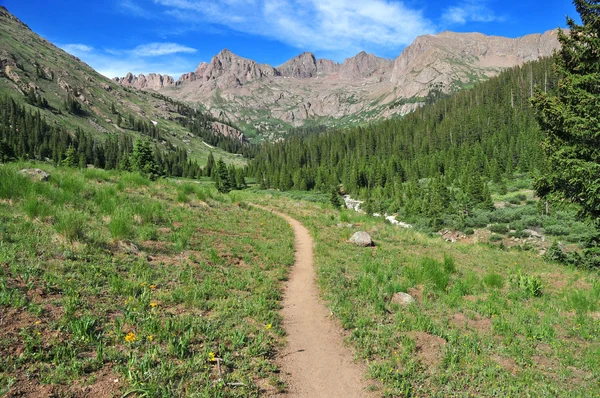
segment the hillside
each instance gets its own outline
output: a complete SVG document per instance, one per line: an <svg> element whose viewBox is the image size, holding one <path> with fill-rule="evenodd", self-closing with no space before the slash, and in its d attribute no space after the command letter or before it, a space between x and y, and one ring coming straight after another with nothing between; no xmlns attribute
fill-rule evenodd
<svg viewBox="0 0 600 398"><path fill-rule="evenodd" d="M26 113L39 114L49 125L61 128L73 135L79 130L102 142L108 137L136 137L143 135L150 137L166 153L182 150L192 160L205 164L210 150L204 142L242 153L245 139L239 132L228 137L221 134L224 128L214 124L216 119L161 95L125 88L102 76L87 65L36 34L1 6L0 11L0 96L14 100L16 104L23 106ZM216 155L236 164L244 164L244 160L214 148ZM193 132L188 127L192 124L199 125ZM194 121L202 121L202 127Z"/></svg>
<svg viewBox="0 0 600 398"><path fill-rule="evenodd" d="M172 97L205 104L211 113L231 120L259 132L272 140L278 137L278 132L285 127L315 124L336 125L354 124L397 115L403 115L415 109L433 88L440 88L446 93L456 91L497 75L502 70L551 55L558 46L556 31L550 31L543 34L535 34L515 39L472 33L459 33L447 32L419 37L393 61L362 52L340 64L324 59L318 59L311 53L303 53L278 67L262 64L238 56L224 49L208 63L202 62L195 71L185 74L176 80L172 77L152 74L136 76L130 75L114 80L124 86L162 92Z"/></svg>

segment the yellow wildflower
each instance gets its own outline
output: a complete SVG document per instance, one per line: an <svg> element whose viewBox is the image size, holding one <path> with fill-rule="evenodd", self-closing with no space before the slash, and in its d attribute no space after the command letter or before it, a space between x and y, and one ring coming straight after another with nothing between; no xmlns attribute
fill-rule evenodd
<svg viewBox="0 0 600 398"><path fill-rule="evenodd" d="M265 326L265 330L270 330L272 328L272 324L270 323Z"/></svg>
<svg viewBox="0 0 600 398"><path fill-rule="evenodd" d="M125 341L128 342L133 342L137 340L135 333L131 332L129 332L125 337Z"/></svg>
<svg viewBox="0 0 600 398"><path fill-rule="evenodd" d="M155 284L151 284L150 287L151 289L155 289L156 287L156 285Z"/></svg>
<svg viewBox="0 0 600 398"><path fill-rule="evenodd" d="M153 335L148 335L147 338L148 341L152 342L153 340Z"/></svg>
<svg viewBox="0 0 600 398"><path fill-rule="evenodd" d="M209 352L208 358L210 362L216 361L215 353L213 352Z"/></svg>
<svg viewBox="0 0 600 398"><path fill-rule="evenodd" d="M151 302L150 305L153 309L155 307L159 304L156 302Z"/></svg>
<svg viewBox="0 0 600 398"><path fill-rule="evenodd" d="M40 322L39 320L35 322L35 325L37 325L41 324L41 320Z"/></svg>

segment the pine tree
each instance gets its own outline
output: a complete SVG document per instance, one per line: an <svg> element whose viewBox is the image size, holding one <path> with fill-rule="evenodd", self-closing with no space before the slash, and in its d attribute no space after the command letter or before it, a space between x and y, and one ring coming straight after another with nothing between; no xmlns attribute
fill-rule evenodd
<svg viewBox="0 0 600 398"><path fill-rule="evenodd" d="M69 167L73 167L74 168L78 166L79 162L79 157L74 146L70 145L66 151L64 155L64 157L62 161L62 165Z"/></svg>
<svg viewBox="0 0 600 398"><path fill-rule="evenodd" d="M597 118L600 113L600 0L573 0L583 24L578 26L572 18L566 18L570 32L559 31L558 37L562 47L555 55L554 59L556 68L560 78L556 96L537 90L532 102L537 112L538 120L546 136L542 146L548 157L549 170L537 179L535 186L538 194L543 197L552 197L580 204L582 214L598 220L600 216L600 125Z"/></svg>
<svg viewBox="0 0 600 398"><path fill-rule="evenodd" d="M225 163L222 158L219 158L216 165L215 174L215 182L217 190L221 193L229 193L232 189L230 178L230 174L228 169Z"/></svg>
<svg viewBox="0 0 600 398"><path fill-rule="evenodd" d="M130 158L131 167L133 171L137 171L143 174L149 175L151 177L155 177L158 169L155 163L153 151L150 145L150 142L146 139L143 140L139 138L135 140L133 151Z"/></svg>
<svg viewBox="0 0 600 398"><path fill-rule="evenodd" d="M340 209L340 208L343 204L343 202L340 197L339 193L339 189L335 188L337 187L332 187L330 191L330 201L332 205L335 209Z"/></svg>

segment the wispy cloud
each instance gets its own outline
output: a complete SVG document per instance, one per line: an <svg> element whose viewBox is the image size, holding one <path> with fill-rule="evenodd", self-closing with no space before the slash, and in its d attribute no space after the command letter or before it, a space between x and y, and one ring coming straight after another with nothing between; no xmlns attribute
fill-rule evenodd
<svg viewBox="0 0 600 398"><path fill-rule="evenodd" d="M181 45L174 43L149 43L151 44L140 45L135 48L131 51L132 54L138 56L160 56L178 53L194 53L198 51L193 48Z"/></svg>
<svg viewBox="0 0 600 398"><path fill-rule="evenodd" d="M124 76L129 72L136 74L153 72L172 76L176 79L181 75L194 69L197 62L189 60L177 54L184 54L195 53L196 49L173 43L150 43L148 44L140 45L132 49L97 49L84 44L68 44L59 46L64 50L73 55L78 57L105 76L111 78Z"/></svg>
<svg viewBox="0 0 600 398"><path fill-rule="evenodd" d="M76 56L83 53L88 53L94 50L94 48L90 46L83 44L65 44L63 45L59 45L60 48L69 53Z"/></svg>
<svg viewBox="0 0 600 398"><path fill-rule="evenodd" d="M133 0L119 0L117 4L118 9L123 13L136 16L142 18L150 19L156 17L153 14Z"/></svg>
<svg viewBox="0 0 600 398"><path fill-rule="evenodd" d="M453 6L446 9L442 16L442 20L445 24L454 25L463 25L472 22L495 22L504 20L504 18L495 14L485 3L485 0L468 0L459 5Z"/></svg>
<svg viewBox="0 0 600 398"><path fill-rule="evenodd" d="M400 1L384 0L359 1L353 0L223 0L219 1L199 0L153 0L157 4L163 6L166 14L184 22L193 22L223 26L238 32L258 35L285 43L301 49L337 51L341 50L352 55L358 50L364 49L368 51L399 49L412 42L417 35L432 33L435 29L433 23L425 17L420 10L410 8Z"/></svg>

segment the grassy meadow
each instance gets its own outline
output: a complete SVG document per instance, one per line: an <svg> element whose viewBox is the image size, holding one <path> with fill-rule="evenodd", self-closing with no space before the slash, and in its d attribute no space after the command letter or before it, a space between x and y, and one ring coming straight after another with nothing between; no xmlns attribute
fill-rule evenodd
<svg viewBox="0 0 600 398"><path fill-rule="evenodd" d="M276 348L282 342L283 332L278 311L282 284L293 261L293 234L286 222L265 212L236 204L227 196L218 194L211 185L162 180L154 183L136 174L122 174L95 169L75 170L28 164L0 165L0 358L0 396L134 396L162 397L187 396L208 397L255 396L283 388L273 361ZM51 176L48 182L36 182L17 173L22 167L43 167Z"/></svg>
<svg viewBox="0 0 600 398"><path fill-rule="evenodd" d="M310 230L315 242L315 264L323 297L346 331L347 341L356 351L357 360L368 363L369 376L382 382L384 396L395 397L469 397L473 396L532 397L560 396L565 397L597 397L600 386L600 277L597 271L588 271L548 262L535 250L518 245L510 248L501 241L484 243L446 242L441 237L392 226L380 220L344 210L340 212L331 208L327 195L304 194L272 192L271 194L244 192L234 194L234 198L276 207L303 222ZM359 248L347 243L350 236L358 230L370 232L376 247ZM407 292L417 300L414 304L403 306L395 302L394 293Z"/></svg>

